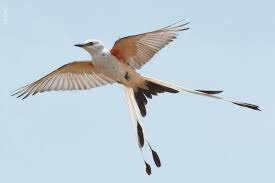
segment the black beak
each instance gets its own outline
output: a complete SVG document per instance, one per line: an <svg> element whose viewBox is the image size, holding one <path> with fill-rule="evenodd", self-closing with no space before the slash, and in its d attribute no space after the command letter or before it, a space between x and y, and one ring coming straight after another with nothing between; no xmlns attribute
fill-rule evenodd
<svg viewBox="0 0 275 183"><path fill-rule="evenodd" d="M81 44L76 44L73 46L82 47L85 45Z"/></svg>

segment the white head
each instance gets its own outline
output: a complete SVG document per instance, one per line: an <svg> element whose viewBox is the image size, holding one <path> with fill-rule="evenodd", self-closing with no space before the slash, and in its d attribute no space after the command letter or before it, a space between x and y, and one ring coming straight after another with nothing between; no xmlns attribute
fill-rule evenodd
<svg viewBox="0 0 275 183"><path fill-rule="evenodd" d="M79 47L80 47L84 49L91 54L91 56L97 55L96 54L99 52L103 50L104 48L103 44L99 41L95 39L89 39L84 42L79 44L77 44L73 45Z"/></svg>

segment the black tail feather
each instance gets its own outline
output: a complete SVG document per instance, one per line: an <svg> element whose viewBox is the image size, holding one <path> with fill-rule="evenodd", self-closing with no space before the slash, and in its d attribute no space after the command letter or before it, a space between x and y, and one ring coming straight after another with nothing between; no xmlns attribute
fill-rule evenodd
<svg viewBox="0 0 275 183"><path fill-rule="evenodd" d="M233 104L243 107L249 108L255 110L261 111L259 107L259 106L252 104L240 102L232 102Z"/></svg>
<svg viewBox="0 0 275 183"><path fill-rule="evenodd" d="M204 90L196 90L196 91L208 94L218 94L224 92L220 90L220 91Z"/></svg>
<svg viewBox="0 0 275 183"><path fill-rule="evenodd" d="M144 98L146 99L144 95L142 95L144 94L139 91L141 90L138 90L138 91L134 93L135 99L139 108L140 112L142 116L146 116L146 109L145 107L146 103L144 103Z"/></svg>
<svg viewBox="0 0 275 183"><path fill-rule="evenodd" d="M147 89L139 88L134 92L135 99L139 108L140 112L143 117L146 116L146 110L145 106L147 103L147 98L151 99L152 97L152 95L156 95L159 93L169 92L170 93L178 93L179 91L162 85L154 83L150 81L146 81L146 83Z"/></svg>
<svg viewBox="0 0 275 183"><path fill-rule="evenodd" d="M145 161L144 161L146 168L146 173L149 175L151 175L151 166Z"/></svg>
<svg viewBox="0 0 275 183"><path fill-rule="evenodd" d="M137 129L138 141L141 148L143 148L144 144L144 137L142 128L139 122L137 120Z"/></svg>
<svg viewBox="0 0 275 183"><path fill-rule="evenodd" d="M156 166L159 167L161 167L161 162L159 157L156 151L152 149L152 148L149 142L147 140L147 142L152 153L152 156Z"/></svg>

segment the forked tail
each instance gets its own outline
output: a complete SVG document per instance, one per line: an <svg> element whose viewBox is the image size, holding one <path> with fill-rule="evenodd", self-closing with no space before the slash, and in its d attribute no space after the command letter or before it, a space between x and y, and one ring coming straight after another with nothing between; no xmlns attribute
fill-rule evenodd
<svg viewBox="0 0 275 183"><path fill-rule="evenodd" d="M215 96L223 91L202 90L198 90L190 89L178 86L168 83L155 79L145 76L142 77L145 79L145 86L147 87L146 89L142 88L138 88L134 90L134 96L141 114L143 117L146 116L146 110L145 106L147 103L147 99L152 99L152 96L161 93L167 92L170 93L187 92L203 96L205 96L218 99L232 103L239 106L249 108L254 110L258 110L260 111L259 107L257 105L241 102L237 102L225 99L219 96Z"/></svg>
<svg viewBox="0 0 275 183"><path fill-rule="evenodd" d="M145 130L142 124L139 119L139 110L136 101L134 97L134 92L132 88L127 88L129 87L124 86L124 89L130 114L133 124L135 133L137 137L137 139L138 145L144 162L145 164L146 172L149 176L151 173L151 168L150 164L146 161L144 156L143 153L144 144L146 141L150 150L151 150L152 156L156 166L159 167L161 166L161 162L159 157L157 153L151 146L149 142L148 137L145 132Z"/></svg>
<svg viewBox="0 0 275 183"><path fill-rule="evenodd" d="M132 119L136 136L137 136L139 148L145 165L147 174L150 175L151 173L151 167L144 157L143 151L144 144L146 141L152 153L152 156L157 167L161 166L160 158L155 150L153 150L148 140L148 137L143 126L140 122L139 116L146 116L146 110L145 106L147 103L147 99L151 99L153 95L157 96L157 94L166 92L170 93L187 92L203 96L205 96L225 101L232 103L239 106L248 108L256 110L260 110L258 106L252 104L240 102L236 102L229 100L223 98L215 95L224 91L200 90L195 90L181 87L148 77L144 76L143 77L145 80L145 87L141 88L135 88L135 89L124 86L127 102L129 107L130 115Z"/></svg>
<svg viewBox="0 0 275 183"><path fill-rule="evenodd" d="M152 98L150 94L154 94L166 92L175 93L182 92L186 92L195 94L208 97L217 99L229 102L239 106L249 108L251 109L260 111L259 106L253 104L241 102L238 102L226 99L216 95L224 91L201 90L196 90L182 87L165 82L145 76L143 76L146 81L148 88L148 90L140 89L136 92L135 93L135 97L137 101L142 116L146 116L146 111L144 106L147 102L145 96L148 98Z"/></svg>
<svg viewBox="0 0 275 183"><path fill-rule="evenodd" d="M143 77L145 80L145 88L135 88L135 89L124 86L127 101L131 117L133 122L135 133L137 137L139 147L143 160L145 164L147 174L150 175L151 173L151 167L149 163L145 159L143 153L144 143L148 142L147 143L151 151L154 162L157 167L161 166L160 158L155 150L153 150L148 140L148 137L146 133L144 128L139 119L140 115L144 117L146 114L146 110L145 106L147 103L147 99L151 99L153 95L157 96L157 94L166 92L170 93L187 92L203 96L205 96L225 101L232 103L239 106L248 108L256 110L260 110L258 106L252 104L240 102L236 102L229 100L223 98L215 95L220 93L224 91L200 90L195 90L181 87L148 77L144 76Z"/></svg>
<svg viewBox="0 0 275 183"><path fill-rule="evenodd" d="M171 93L178 93L179 91L170 87L168 87L153 81L145 80L145 85L147 89L141 88L136 88L134 91L134 96L140 111L140 113L143 117L146 116L146 110L145 106L147 103L147 98L152 100L152 96L155 95L155 96L159 94L160 93L168 92Z"/></svg>

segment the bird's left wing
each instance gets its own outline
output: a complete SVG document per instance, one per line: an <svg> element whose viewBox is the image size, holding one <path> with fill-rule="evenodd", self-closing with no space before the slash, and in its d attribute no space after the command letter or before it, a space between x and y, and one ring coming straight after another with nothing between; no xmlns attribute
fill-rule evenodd
<svg viewBox="0 0 275 183"><path fill-rule="evenodd" d="M180 24L181 21L173 24L154 31L136 35L125 37L120 39L116 41L113 47L110 51L117 59L127 64L134 69L139 69L146 63L160 50L175 39L177 35L177 32L189 29L184 26L189 23Z"/></svg>
<svg viewBox="0 0 275 183"><path fill-rule="evenodd" d="M27 98L30 94L34 95L46 91L70 90L81 90L88 89L108 84L114 83L113 80L99 73L97 73L93 64L91 61L78 61L76 62L69 63L57 69L49 74L34 82L16 90L12 95L17 95L17 98L22 97L22 99Z"/></svg>

